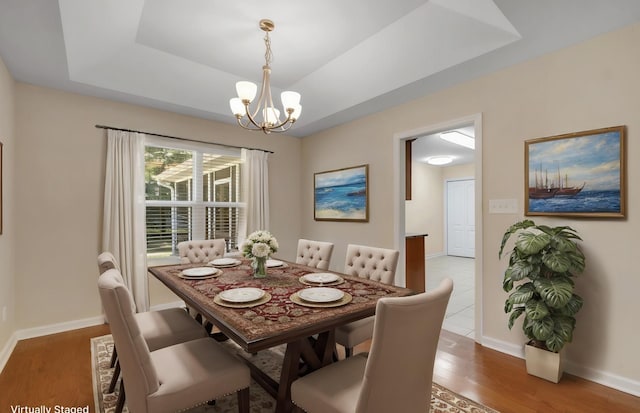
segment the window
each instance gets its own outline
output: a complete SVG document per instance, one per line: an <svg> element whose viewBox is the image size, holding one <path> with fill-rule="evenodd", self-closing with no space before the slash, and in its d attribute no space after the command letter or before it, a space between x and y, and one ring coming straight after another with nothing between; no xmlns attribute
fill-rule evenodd
<svg viewBox="0 0 640 413"><path fill-rule="evenodd" d="M241 170L240 150L218 147L212 145L188 143L147 136L145 152L145 185L147 257L151 259L159 259L177 255L177 244L185 240L222 238L226 240L228 250L238 249L238 231L244 215L244 204L240 202Z"/></svg>

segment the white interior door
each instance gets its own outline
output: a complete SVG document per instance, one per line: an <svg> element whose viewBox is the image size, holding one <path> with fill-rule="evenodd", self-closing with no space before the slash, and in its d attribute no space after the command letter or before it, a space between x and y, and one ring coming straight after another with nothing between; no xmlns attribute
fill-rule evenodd
<svg viewBox="0 0 640 413"><path fill-rule="evenodd" d="M457 256L475 258L475 207L474 203L475 197L475 179L447 181L446 187L447 197L447 254Z"/></svg>

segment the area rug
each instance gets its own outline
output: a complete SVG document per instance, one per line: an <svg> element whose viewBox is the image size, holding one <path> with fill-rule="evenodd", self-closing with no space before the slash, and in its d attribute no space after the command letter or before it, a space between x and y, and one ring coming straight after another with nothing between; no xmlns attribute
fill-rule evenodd
<svg viewBox="0 0 640 413"><path fill-rule="evenodd" d="M111 334L91 339L91 350L94 396L96 413L114 413L118 395L118 389L113 393L107 393L109 385L114 369L110 367L111 354L113 349L113 342ZM499 413L496 411L455 393L433 382L430 413ZM222 343L226 348L242 357L248 358L257 366L278 381L284 352L284 346L280 346L251 355L245 352L236 345L230 339ZM252 380L250 390L250 404L252 413L272 413L275 409L275 400L256 383ZM237 413L237 398L235 394L216 400L215 405L203 405L187 411L190 413ZM128 413L125 403L124 413Z"/></svg>

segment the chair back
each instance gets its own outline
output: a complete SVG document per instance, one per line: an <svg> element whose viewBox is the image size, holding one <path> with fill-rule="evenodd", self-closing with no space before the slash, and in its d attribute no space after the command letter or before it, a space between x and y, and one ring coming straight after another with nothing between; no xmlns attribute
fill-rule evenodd
<svg viewBox="0 0 640 413"><path fill-rule="evenodd" d="M382 298L377 302L373 337L370 351L365 369L362 389L358 401L356 412L366 413L399 412L424 412L430 401L434 362L441 328L449 298L453 289L453 282L449 279L444 279L436 289L417 295L405 297Z"/></svg>
<svg viewBox="0 0 640 413"><path fill-rule="evenodd" d="M209 240L197 240L185 241L178 244L179 255L181 264L196 263L206 263L224 256L226 249L226 243L224 239L213 239Z"/></svg>
<svg viewBox="0 0 640 413"><path fill-rule="evenodd" d="M296 263L305 265L311 267L327 270L329 267L334 244L329 242L316 241L304 239L299 239L297 250Z"/></svg>
<svg viewBox="0 0 640 413"><path fill-rule="evenodd" d="M395 250L358 245L348 244L347 249L344 273L381 282L387 284L393 284L399 255L399 251Z"/></svg>
<svg viewBox="0 0 640 413"><path fill-rule="evenodd" d="M105 272L110 269L115 269L119 272L121 272L120 267L114 255L110 252L105 251L98 255L97 259L98 263L99 273L101 274Z"/></svg>
<svg viewBox="0 0 640 413"><path fill-rule="evenodd" d="M133 304L131 296L125 285L121 282L122 278L116 269L109 269L98 278L98 287L102 303L109 320L111 332L118 352L118 356L126 389L127 403L131 412L141 412L148 411L147 396L157 391L159 387L159 381L155 368L152 363L148 346L140 331L132 310Z"/></svg>

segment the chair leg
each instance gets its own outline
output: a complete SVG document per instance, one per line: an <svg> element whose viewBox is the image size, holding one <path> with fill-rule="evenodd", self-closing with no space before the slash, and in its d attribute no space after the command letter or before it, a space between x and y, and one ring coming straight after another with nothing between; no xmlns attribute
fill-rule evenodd
<svg viewBox="0 0 640 413"><path fill-rule="evenodd" d="M250 392L248 387L240 390L236 393L238 393L238 412L241 413L249 413L250 403Z"/></svg>
<svg viewBox="0 0 640 413"><path fill-rule="evenodd" d="M125 390L123 381L121 381L118 398L114 413L122 413L122 412L124 405L126 396L125 395Z"/></svg>
<svg viewBox="0 0 640 413"><path fill-rule="evenodd" d="M117 361L117 351L115 346L114 344L110 363L110 368L114 368Z"/></svg>
<svg viewBox="0 0 640 413"><path fill-rule="evenodd" d="M120 375L120 370L121 370L120 366L119 361L116 361L115 367L108 390L108 393L113 393L115 390L118 379Z"/></svg>
<svg viewBox="0 0 640 413"><path fill-rule="evenodd" d="M345 347L345 358L351 357L353 354L353 348L351 347Z"/></svg>

